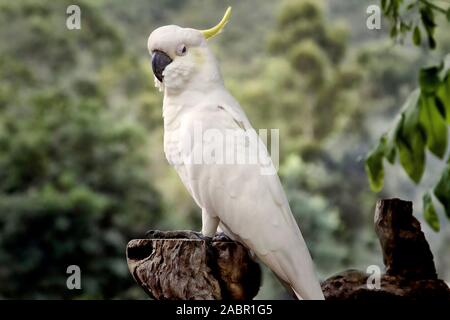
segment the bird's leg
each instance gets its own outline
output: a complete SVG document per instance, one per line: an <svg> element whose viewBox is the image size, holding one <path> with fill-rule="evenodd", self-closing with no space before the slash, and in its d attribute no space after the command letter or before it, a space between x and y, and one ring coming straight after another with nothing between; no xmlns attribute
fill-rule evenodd
<svg viewBox="0 0 450 320"><path fill-rule="evenodd" d="M218 217L214 217L207 213L205 209L202 209L202 235L210 239L215 236L220 221Z"/></svg>
<svg viewBox="0 0 450 320"><path fill-rule="evenodd" d="M150 230L146 232L146 237L150 239L200 239L206 241L210 243L215 235L219 224L219 220L217 217L213 217L206 212L206 210L202 209L202 231L200 232L193 231L187 230L163 231L157 230Z"/></svg>

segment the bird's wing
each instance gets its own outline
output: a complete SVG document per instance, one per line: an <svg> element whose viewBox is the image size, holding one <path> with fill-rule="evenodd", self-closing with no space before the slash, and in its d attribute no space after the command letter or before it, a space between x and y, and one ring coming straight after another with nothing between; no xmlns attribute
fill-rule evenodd
<svg viewBox="0 0 450 320"><path fill-rule="evenodd" d="M303 298L322 299L323 295L316 277L312 261L308 249L290 209L288 202L277 174L262 174L263 163L248 164L230 164L187 164L186 168L189 187L204 209L210 214L218 216L225 230L231 231L282 279L290 284L297 293ZM212 129L221 131L232 130L240 134L251 127L243 112L236 112L236 108L223 105L209 106L195 112L196 123L202 123L203 129ZM258 151L267 157L268 153L264 144L259 138L232 142L237 154L248 153ZM183 150L185 157L192 157L193 149L198 151L199 145L194 141L193 147L189 150ZM202 149L208 148L212 142L203 140ZM273 166L271 160L269 165Z"/></svg>

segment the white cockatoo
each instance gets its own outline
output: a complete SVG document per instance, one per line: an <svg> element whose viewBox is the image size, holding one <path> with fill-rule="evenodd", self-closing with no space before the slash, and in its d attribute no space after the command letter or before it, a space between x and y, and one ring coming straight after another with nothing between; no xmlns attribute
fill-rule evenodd
<svg viewBox="0 0 450 320"><path fill-rule="evenodd" d="M156 28L148 38L148 49L151 57L156 86L164 93L163 111L164 125L164 152L169 163L174 167L188 191L202 211L202 236L213 237L219 229L232 239L241 242L272 270L287 288L291 289L299 299L324 299L308 249L292 213L278 176L265 146L260 138L252 139L253 135L249 134L243 139L229 139L230 133L238 137L254 131L242 108L225 87L217 62L208 46L208 40L220 32L230 17L232 8L228 8L221 22L210 30L199 30L171 25ZM227 151L233 151L226 161L220 155L219 141ZM259 156L256 162L241 160L250 158L248 154L257 150Z"/></svg>

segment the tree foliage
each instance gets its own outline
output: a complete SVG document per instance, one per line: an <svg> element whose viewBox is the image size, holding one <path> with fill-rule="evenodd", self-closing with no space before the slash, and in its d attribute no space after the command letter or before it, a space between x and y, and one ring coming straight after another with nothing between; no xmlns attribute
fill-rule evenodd
<svg viewBox="0 0 450 320"><path fill-rule="evenodd" d="M434 49L436 46L435 32L436 26L436 15L445 15L450 22L450 8L445 9L433 1L427 0L414 0L410 1L400 0L381 0L381 5L383 13L391 22L390 33L391 37L402 41L407 34L411 34L412 40L415 45L419 46L426 37L429 48Z"/></svg>
<svg viewBox="0 0 450 320"><path fill-rule="evenodd" d="M133 281L130 277L124 256L124 249L129 239L143 233L152 223L156 224L160 217L161 206L158 194L150 182L147 167L147 156L141 151L145 138L143 128L111 111L108 95L97 78L107 67L112 73L118 60L125 59L122 42L115 28L97 14L96 9L81 1L86 19L83 27L90 31L67 36L64 26L64 15L59 14L70 2L29 1L1 3L0 20L9 24L8 29L19 33L9 45L3 45L0 54L0 76L2 80L0 92L0 226L0 298L108 298L132 296ZM72 264L80 266L82 291L66 289L67 267ZM75 54L76 49L90 47L89 53ZM0 36L4 40L7 29L2 29Z"/></svg>
<svg viewBox="0 0 450 320"><path fill-rule="evenodd" d="M419 88L412 92L405 103L390 130L381 136L379 142L367 156L366 161L366 169L371 187L375 191L379 191L383 188L384 174L383 159L387 159L392 165L398 159L408 176L417 184L421 181L425 169L426 159L426 149L439 159L445 159L448 147L448 128L450 124L450 53L437 65L421 68L418 77ZM406 16L409 11L418 10L421 22L416 24L412 33L414 45L421 46L419 24L426 30L429 46L432 50L437 46L434 33L436 27L435 12L447 14L450 9L444 9L430 2L421 0L412 2L407 5L401 0L388 0L382 2L383 13L392 21L391 30L391 37L396 37L399 33L404 35L413 29L412 22L400 14L402 7ZM448 217L450 218L449 204L450 200L450 180L447 173L449 169L450 161L450 156L447 160L447 165L433 190L424 194L424 218L435 231L439 230L439 220L435 210L431 194L433 193L443 206ZM401 5L406 5L405 9Z"/></svg>
<svg viewBox="0 0 450 320"><path fill-rule="evenodd" d="M66 9L71 1L30 0L16 1L0 0L0 230L0 298L146 298L145 293L135 285L127 269L124 250L128 239L140 237L150 228L199 230L201 225L200 211L164 157L161 113L162 95L154 88L146 41L152 29L170 23L200 29L210 27L228 5L220 1L187 0L77 1L82 13L82 30L65 29ZM245 110L255 127L280 129L280 176L294 214L311 251L321 279L350 267L366 268L369 264L380 264L377 241L372 228L375 196L369 189L361 157L382 126L415 84L415 72L425 54L405 47L391 47L384 34L368 31L361 22L370 0L288 0L280 2L265 0L230 0L234 13L224 32L209 43L220 64L226 84ZM268 271L258 298L281 298L285 291ZM437 183L439 192L430 191L425 214L434 220L433 202L448 195L448 173ZM71 263L81 267L81 290L68 290L66 269ZM444 243L441 254L435 255L436 263L445 263L449 246ZM436 43L449 46L450 42L435 27ZM399 186L394 193L405 193L405 186ZM429 144L438 152L438 141ZM422 44L427 39L421 29Z"/></svg>

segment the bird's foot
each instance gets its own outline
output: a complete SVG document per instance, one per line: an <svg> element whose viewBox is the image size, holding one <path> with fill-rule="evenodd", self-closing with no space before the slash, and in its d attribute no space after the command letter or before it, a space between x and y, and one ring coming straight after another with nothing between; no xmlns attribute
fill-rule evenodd
<svg viewBox="0 0 450 320"><path fill-rule="evenodd" d="M201 232L186 230L165 231L155 230L150 230L145 233L145 234L147 238L152 239L182 239L203 240L209 242L211 242L213 238L212 237L204 236Z"/></svg>
<svg viewBox="0 0 450 320"><path fill-rule="evenodd" d="M221 233L217 233L213 238L213 241L232 242L233 240L229 237L223 232L219 232Z"/></svg>
<svg viewBox="0 0 450 320"><path fill-rule="evenodd" d="M204 235L200 232L193 231L192 234L195 235L196 239L205 241L209 246L212 242L213 241L213 237L206 236Z"/></svg>
<svg viewBox="0 0 450 320"><path fill-rule="evenodd" d="M150 230L145 233L145 236L149 239L198 239L197 232L186 230L165 231L155 230Z"/></svg>
<svg viewBox="0 0 450 320"><path fill-rule="evenodd" d="M145 232L145 237L149 239L160 239L163 235L161 231L157 230L149 230Z"/></svg>

